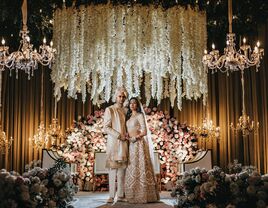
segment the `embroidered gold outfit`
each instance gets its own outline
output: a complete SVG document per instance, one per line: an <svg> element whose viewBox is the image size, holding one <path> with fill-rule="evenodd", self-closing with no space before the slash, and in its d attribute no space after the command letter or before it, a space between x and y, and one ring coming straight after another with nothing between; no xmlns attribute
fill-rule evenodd
<svg viewBox="0 0 268 208"><path fill-rule="evenodd" d="M106 165L107 168L119 168L126 167L127 162L128 158L128 141L126 140L121 140L122 137L123 139L126 135L126 127L125 123L126 123L125 119L126 115L126 109L122 107L120 107L116 104L115 104L107 108L106 109L104 115L104 130L107 134L108 135L107 142L107 148L106 152L107 156Z"/></svg>
<svg viewBox="0 0 268 208"><path fill-rule="evenodd" d="M143 203L154 202L159 200L159 195L156 182L152 163L150 157L150 153L148 143L146 139L146 136L139 139L134 138L141 132L146 131L145 120L143 114L139 113L136 115L131 117L126 123L129 136L131 137L129 147L129 161L128 166L126 170L125 189L126 198L129 203Z"/></svg>
<svg viewBox="0 0 268 208"><path fill-rule="evenodd" d="M107 155L106 162L106 167L109 168L109 188L110 198L115 198L116 189L119 197L124 197L125 170L127 165L128 157L128 140L122 140L126 135L126 124L125 126L126 109L115 104L107 108L106 108L104 116L104 130L107 134L107 144L106 157ZM116 182L117 179L117 184Z"/></svg>

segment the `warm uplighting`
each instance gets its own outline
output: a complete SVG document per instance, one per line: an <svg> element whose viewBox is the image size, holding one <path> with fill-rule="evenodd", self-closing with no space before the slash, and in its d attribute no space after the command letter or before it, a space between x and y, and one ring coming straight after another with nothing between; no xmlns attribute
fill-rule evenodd
<svg viewBox="0 0 268 208"><path fill-rule="evenodd" d="M256 70L259 68L261 60L264 54L264 49L260 48L260 42L258 41L253 51L250 46L246 44L246 38L243 38L243 43L238 51L236 49L235 39L235 35L232 31L232 0L228 0L228 10L229 28L229 32L227 35L226 47L224 49L224 54L220 56L219 50L214 49L216 48L214 42L212 45L212 51L208 53L207 50L203 57L203 62L208 68L212 70L212 72L217 71L218 69L222 72L227 72L227 73L235 71L243 70L252 66L256 66Z"/></svg>

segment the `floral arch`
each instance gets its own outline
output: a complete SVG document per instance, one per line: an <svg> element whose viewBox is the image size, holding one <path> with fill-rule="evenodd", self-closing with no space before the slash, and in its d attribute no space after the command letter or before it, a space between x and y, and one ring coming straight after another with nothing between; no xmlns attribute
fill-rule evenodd
<svg viewBox="0 0 268 208"><path fill-rule="evenodd" d="M149 108L145 107L146 118L151 132L155 151L159 153L160 164L161 168L161 182L166 183L169 181L176 181L178 162L185 162L193 158L198 151L197 144L197 137L186 124L181 124L167 113L157 110L157 108ZM57 148L60 154L69 162L77 164L77 175L80 182L93 182L94 174L93 168L94 166L94 152L106 152L106 136L103 132L103 120L104 110L95 111L93 115L89 115L86 117L79 117L78 121L75 121L71 129L67 131L66 141Z"/></svg>

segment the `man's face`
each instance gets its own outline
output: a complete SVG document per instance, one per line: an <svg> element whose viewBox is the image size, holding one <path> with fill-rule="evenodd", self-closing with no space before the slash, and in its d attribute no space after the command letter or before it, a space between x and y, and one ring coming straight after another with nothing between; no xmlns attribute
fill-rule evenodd
<svg viewBox="0 0 268 208"><path fill-rule="evenodd" d="M126 97L123 91L119 93L116 98L116 102L119 104L123 105L124 101L125 103Z"/></svg>

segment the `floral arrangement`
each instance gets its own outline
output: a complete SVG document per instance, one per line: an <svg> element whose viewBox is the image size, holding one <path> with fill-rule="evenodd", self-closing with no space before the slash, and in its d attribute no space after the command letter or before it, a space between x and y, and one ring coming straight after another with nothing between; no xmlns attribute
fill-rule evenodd
<svg viewBox="0 0 268 208"><path fill-rule="evenodd" d="M78 8L73 7L58 9L54 12L53 41L58 54L51 75L55 88L54 94L59 100L61 96L61 88L68 89L68 96L76 99L78 93L82 93L82 99L84 103L88 92L94 105L109 102L117 87L124 86L132 97L141 95L140 87L144 79L146 100L147 106L151 99L157 99L159 103L163 98L169 98L173 107L177 96L177 106L181 110L183 94L188 99L196 99L203 96L205 102L207 91L207 73L202 63L203 51L206 46L206 14L196 8L176 6L163 11L162 7L134 5L130 7L121 5L101 4L92 4Z"/></svg>
<svg viewBox="0 0 268 208"><path fill-rule="evenodd" d="M241 163L240 164L236 158L233 163L229 163L228 166L228 172L231 174L240 173L242 171L243 167Z"/></svg>
<svg viewBox="0 0 268 208"><path fill-rule="evenodd" d="M66 131L66 141L58 147L56 147L59 154L64 157L67 162L73 163L77 164L76 177L78 177L78 183L81 189L89 189L84 187L84 185L89 183L93 183L93 176L94 154L95 151L102 152L106 152L106 136L103 132L103 120L104 110L96 111L95 110L94 115L90 115L85 118L80 116L77 121L74 122L72 128Z"/></svg>
<svg viewBox="0 0 268 208"><path fill-rule="evenodd" d="M179 179L176 188L172 191L172 196L177 198L178 203L177 207L181 207L212 208L245 208L247 207L252 208L254 207L259 208L263 207L264 208L268 205L268 175L261 176L257 171L253 172L241 169L241 172L233 174L227 174L218 167L214 167L213 169L208 171L204 169L196 168L184 173L181 179Z"/></svg>
<svg viewBox="0 0 268 208"><path fill-rule="evenodd" d="M108 191L108 175L99 175L95 176L95 187L93 189L96 191L100 191L100 192L104 191Z"/></svg>
<svg viewBox="0 0 268 208"><path fill-rule="evenodd" d="M157 108L148 108L144 106L144 110L146 114L147 123L151 132L155 150L159 153L161 168L163 169L161 179L163 183L167 183L169 181L175 181L177 176L177 163L180 162L182 163L194 158L198 150L197 145L197 138L194 132L185 124L181 124L174 118L170 117L170 115L161 111L158 111Z"/></svg>
<svg viewBox="0 0 268 208"><path fill-rule="evenodd" d="M93 172L94 158L94 151L100 151L104 152L106 149L106 136L103 131L103 120L104 110L99 111L95 111L94 115L90 115L86 117L79 117L78 121L75 121L72 128L68 131L65 143L58 147L58 152L69 162L77 164L77 175L80 187L85 190L89 190L88 183L95 184L95 189L103 190L106 188L101 186L107 182L106 178L99 177L95 177ZM151 132L155 150L159 153L161 168L161 179L163 183L167 183L169 181L175 181L177 174L177 162L185 162L194 157L197 151L197 139L188 126L179 124L175 118L171 118L168 114L157 110L157 108L152 109L145 107L146 117Z"/></svg>
<svg viewBox="0 0 268 208"><path fill-rule="evenodd" d="M73 199L74 194L78 191L76 187L73 183L70 173L64 170L64 166L62 161L58 161L56 165L49 169L43 169L39 167L35 167L27 172L26 172L21 176L17 173L13 171L8 172L4 169L0 170L0 207L5 208L25 207L26 208L46 208L56 208L74 207L70 203Z"/></svg>
<svg viewBox="0 0 268 208"><path fill-rule="evenodd" d="M41 160L34 160L32 161L28 164L25 165L25 171L27 172L35 168L36 167L41 167Z"/></svg>

